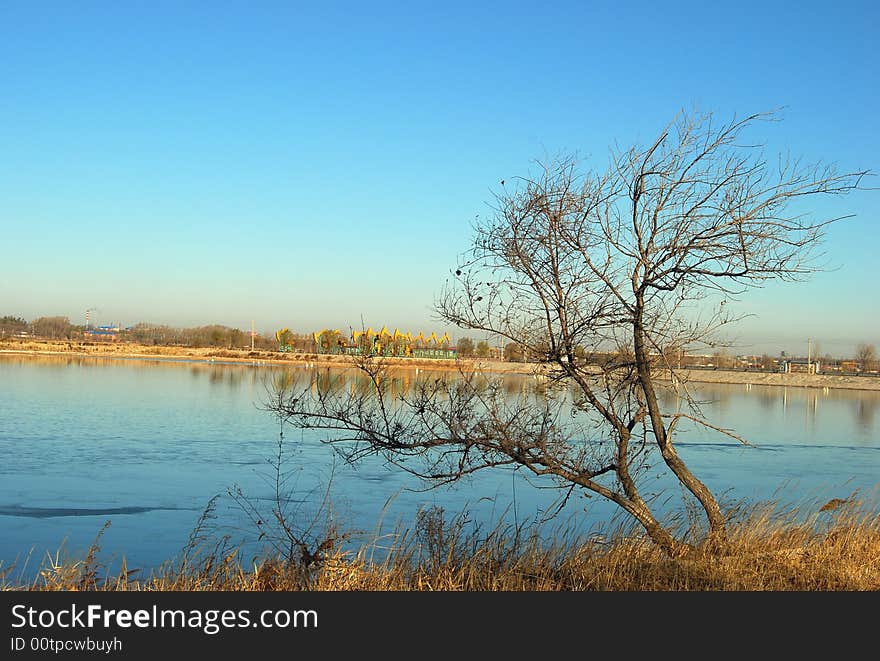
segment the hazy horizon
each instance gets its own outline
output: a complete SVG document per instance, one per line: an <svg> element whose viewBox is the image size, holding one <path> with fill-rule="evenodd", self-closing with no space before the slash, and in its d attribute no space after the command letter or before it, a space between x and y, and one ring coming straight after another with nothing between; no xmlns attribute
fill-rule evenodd
<svg viewBox="0 0 880 661"><path fill-rule="evenodd" d="M215 323L267 333L382 325L476 337L432 319L431 304L471 239L471 223L488 214L501 181L530 173L535 159L577 151L588 168L605 169L609 147L652 140L680 109L696 106L723 119L782 107L782 123L762 123L748 135L766 144L768 159L785 152L835 164L845 171L878 168L876 34L880 8L870 2L845 2L830 14L808 3L797 6L676 4L561 3L549 8L514 1L498 8L461 3L401 8L379 5L293 6L287 3L128 6L113 4L36 6L14 2L6 5L0 48L4 85L0 116L0 221L6 253L0 275L0 314L33 318L60 314L81 325L89 308L94 324L151 322L184 328ZM826 270L801 283L777 283L745 294L731 305L748 318L727 330L739 353L805 353L808 338L832 355L850 356L861 341L880 345L876 284L878 195L862 192L809 202L817 217L854 216L830 226L823 247Z"/></svg>

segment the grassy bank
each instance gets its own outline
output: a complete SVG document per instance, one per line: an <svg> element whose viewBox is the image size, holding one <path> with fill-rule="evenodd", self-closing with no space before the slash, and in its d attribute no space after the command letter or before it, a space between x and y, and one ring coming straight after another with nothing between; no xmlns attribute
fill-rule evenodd
<svg viewBox="0 0 880 661"><path fill-rule="evenodd" d="M26 582L12 580L13 568L3 571L2 588L6 590L321 591L573 591L785 591L880 591L880 517L840 501L833 501L806 518L791 510L760 506L737 516L730 526L731 544L722 554L710 554L697 550L685 558L668 558L643 538L620 532L603 540L539 542L536 537L516 530L496 530L482 536L465 530L459 519L446 523L438 510L420 518L415 530L388 539L378 540L355 551L343 552L329 546L306 561L301 557L245 561L233 550L216 545L211 552L189 555L145 577L123 563L120 570L107 575L98 560L97 544L86 558L76 561L47 560L34 580Z"/></svg>

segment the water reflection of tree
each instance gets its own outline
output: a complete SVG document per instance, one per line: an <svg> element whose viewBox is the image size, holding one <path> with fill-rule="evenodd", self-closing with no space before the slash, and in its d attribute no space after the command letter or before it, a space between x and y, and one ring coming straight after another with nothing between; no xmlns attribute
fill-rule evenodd
<svg viewBox="0 0 880 661"><path fill-rule="evenodd" d="M864 430L870 429L874 423L874 418L876 410L880 404L880 400L876 397L859 397L855 407L855 416L860 428Z"/></svg>
<svg viewBox="0 0 880 661"><path fill-rule="evenodd" d="M658 388L657 395L658 399L665 408L678 410L682 401L682 397L671 388Z"/></svg>
<svg viewBox="0 0 880 661"><path fill-rule="evenodd" d="M240 387L245 377L245 373L242 369L225 367L214 366L208 368L208 377L209 383L213 386L219 386L224 385L232 389L236 389Z"/></svg>
<svg viewBox="0 0 880 661"><path fill-rule="evenodd" d="M256 374L253 369L245 365L227 365L193 364L188 367L189 374L195 380L207 379L209 384L214 387L225 386L232 390L238 389L245 383L256 383Z"/></svg>
<svg viewBox="0 0 880 661"><path fill-rule="evenodd" d="M312 384L312 391L320 397L325 397L329 395L334 395L341 394L345 387L346 377L345 373L334 371L329 368L316 370Z"/></svg>
<svg viewBox="0 0 880 661"><path fill-rule="evenodd" d="M777 404L780 399L777 392L773 388L765 387L761 387L758 391L756 399L761 408L767 410L772 410Z"/></svg>
<svg viewBox="0 0 880 661"><path fill-rule="evenodd" d="M711 388L704 384L697 389L691 385L686 386L688 395L683 394L682 390L683 384L668 383L657 389L657 399L666 410L681 412L692 407L700 408L714 405L720 401L728 402L730 397L730 391L720 388Z"/></svg>
<svg viewBox="0 0 880 661"><path fill-rule="evenodd" d="M507 376L502 378L502 382L505 393L510 396L515 396L527 392L527 382L526 378L519 376L513 377L515 376Z"/></svg>

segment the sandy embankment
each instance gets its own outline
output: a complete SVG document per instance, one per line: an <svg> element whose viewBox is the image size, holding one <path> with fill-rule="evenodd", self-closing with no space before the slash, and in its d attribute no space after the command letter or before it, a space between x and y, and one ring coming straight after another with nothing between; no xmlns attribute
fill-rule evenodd
<svg viewBox="0 0 880 661"><path fill-rule="evenodd" d="M354 358L347 356L334 356L299 353L282 353L265 350L239 350L142 345L129 343L110 343L51 340L23 340L8 338L0 342L0 354L37 355L61 355L109 358L172 359L197 361L270 365L299 364L317 364L338 367L353 366ZM683 379L692 382L744 384L793 387L834 388L880 391L880 376L851 376L794 374L751 372L738 370L684 369L679 374ZM543 367L534 364L476 360L457 360L398 358L385 358L386 363L394 366L440 370L478 369L494 373L533 374L544 372ZM668 375L658 375L668 380Z"/></svg>
<svg viewBox="0 0 880 661"><path fill-rule="evenodd" d="M775 386L846 389L880 391L880 376L848 376L824 374L812 375L797 373L788 374L777 373L750 372L731 370L713 370L693 369L683 371L686 379L693 382L745 384Z"/></svg>

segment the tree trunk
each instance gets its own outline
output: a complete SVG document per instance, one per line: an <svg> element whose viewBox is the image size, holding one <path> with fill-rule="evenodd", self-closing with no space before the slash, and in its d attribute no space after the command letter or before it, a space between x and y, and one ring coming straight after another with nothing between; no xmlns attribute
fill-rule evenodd
<svg viewBox="0 0 880 661"><path fill-rule="evenodd" d="M650 511L644 503L638 503L623 501L617 501L620 506L631 514L642 525L649 537L664 553L673 558L682 556L692 550L691 546L677 539L654 518Z"/></svg>
<svg viewBox="0 0 880 661"><path fill-rule="evenodd" d="M640 384L644 394L654 435L664 461L677 478L694 496L700 503L706 515L709 525L709 537L708 542L712 545L723 544L726 540L726 530L724 516L714 495L690 470L677 453L667 435L665 425L662 418L653 383L649 358L645 344L644 331L642 325L642 299L638 294L634 327L634 346L635 358Z"/></svg>

